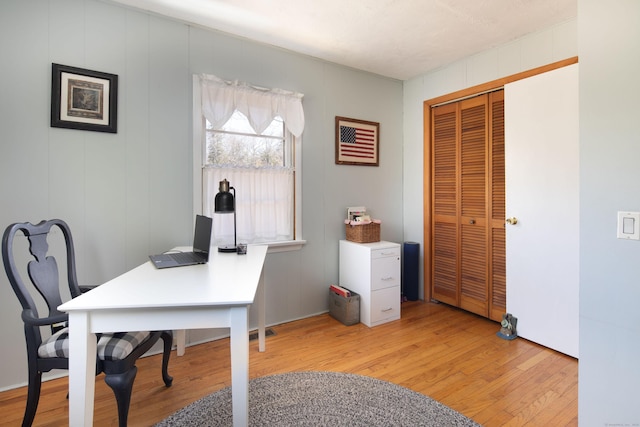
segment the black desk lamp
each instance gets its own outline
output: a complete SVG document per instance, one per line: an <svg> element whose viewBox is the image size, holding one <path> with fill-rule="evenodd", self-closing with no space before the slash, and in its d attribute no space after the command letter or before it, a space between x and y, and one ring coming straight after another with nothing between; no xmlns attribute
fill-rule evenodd
<svg viewBox="0 0 640 427"><path fill-rule="evenodd" d="M234 242L233 246L218 246L218 252L236 252L236 220L235 197L235 188L230 186L228 180L224 179L219 184L219 193L215 197L214 207L215 213L233 213L234 219ZM232 193L228 190L233 190L233 195Z"/></svg>

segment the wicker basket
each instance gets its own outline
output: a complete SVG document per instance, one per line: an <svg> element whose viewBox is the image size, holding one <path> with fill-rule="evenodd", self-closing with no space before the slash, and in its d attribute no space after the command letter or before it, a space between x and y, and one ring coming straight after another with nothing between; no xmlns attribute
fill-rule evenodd
<svg viewBox="0 0 640 427"><path fill-rule="evenodd" d="M369 223L371 224L357 225L353 225L345 224L346 232L346 240L359 243L363 243L380 242L380 223Z"/></svg>

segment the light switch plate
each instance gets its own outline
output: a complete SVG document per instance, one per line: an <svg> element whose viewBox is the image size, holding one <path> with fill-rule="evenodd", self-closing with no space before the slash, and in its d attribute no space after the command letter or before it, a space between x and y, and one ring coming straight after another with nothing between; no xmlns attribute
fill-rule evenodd
<svg viewBox="0 0 640 427"><path fill-rule="evenodd" d="M640 240L640 212L618 212L617 233L617 237L620 239L625 239Z"/></svg>

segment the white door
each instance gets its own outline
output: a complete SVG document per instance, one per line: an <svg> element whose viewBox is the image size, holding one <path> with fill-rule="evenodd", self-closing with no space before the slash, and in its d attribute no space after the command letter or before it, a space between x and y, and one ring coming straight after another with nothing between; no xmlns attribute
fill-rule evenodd
<svg viewBox="0 0 640 427"><path fill-rule="evenodd" d="M518 319L517 330L519 336L572 356L578 358L579 315L579 197L578 105L578 63L512 83L505 86L505 145L506 207L507 217L516 217L516 225L506 225L506 241L507 311Z"/></svg>

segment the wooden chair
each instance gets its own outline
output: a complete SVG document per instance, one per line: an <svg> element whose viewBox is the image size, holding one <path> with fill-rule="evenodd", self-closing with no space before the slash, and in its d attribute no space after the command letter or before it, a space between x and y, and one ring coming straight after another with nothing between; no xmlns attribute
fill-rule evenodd
<svg viewBox="0 0 640 427"><path fill-rule="evenodd" d="M77 280L73 239L68 225L62 220L54 219L36 224L26 223L15 223L6 228L2 241L2 254L4 266L10 283L22 306L22 316L26 340L28 363L28 395L22 426L31 426L35 417L40 395L42 373L55 369L68 369L68 315L57 310L68 293L72 299L82 292ZM162 374L165 385L170 388L173 379L168 374L168 365L172 343L172 331L154 331L150 332L123 332L98 335L96 373L105 372L105 381L112 389L117 399L119 426L126 427L133 383L137 372L136 361L162 337L164 344ZM48 256L49 244L47 238L55 228L61 229L66 248L66 283L61 284L56 257ZM18 255L20 245L14 245L14 239L21 234L27 237L30 254ZM32 258L25 268L19 269L17 260L22 260ZM48 311L46 315L40 313L45 303ZM28 282L23 278L25 269L28 276Z"/></svg>

